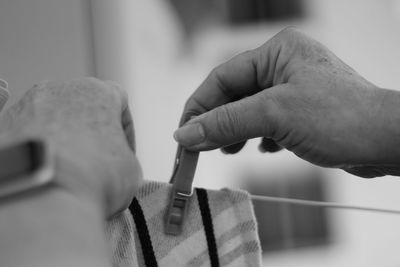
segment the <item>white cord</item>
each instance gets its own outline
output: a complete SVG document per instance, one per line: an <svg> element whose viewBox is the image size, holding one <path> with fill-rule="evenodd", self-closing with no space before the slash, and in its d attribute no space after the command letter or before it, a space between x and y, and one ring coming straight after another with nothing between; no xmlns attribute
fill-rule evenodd
<svg viewBox="0 0 400 267"><path fill-rule="evenodd" d="M292 204L295 205L309 206L329 208L347 209L356 210L375 212L387 213L396 214L400 215L400 210L388 209L384 209L371 207L367 207L351 205L344 204L332 202L315 201L309 200L296 199L280 197L263 196L257 195L251 195L251 200L261 201Z"/></svg>

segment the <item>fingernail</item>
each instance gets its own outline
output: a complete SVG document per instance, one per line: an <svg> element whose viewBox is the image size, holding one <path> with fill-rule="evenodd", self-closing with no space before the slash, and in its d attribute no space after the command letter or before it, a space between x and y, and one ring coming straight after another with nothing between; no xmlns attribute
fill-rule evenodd
<svg viewBox="0 0 400 267"><path fill-rule="evenodd" d="M174 136L175 140L184 146L188 147L200 144L201 143L205 140L205 133L203 128L201 124L199 123L194 123L192 124L187 124L180 128L175 131Z"/></svg>

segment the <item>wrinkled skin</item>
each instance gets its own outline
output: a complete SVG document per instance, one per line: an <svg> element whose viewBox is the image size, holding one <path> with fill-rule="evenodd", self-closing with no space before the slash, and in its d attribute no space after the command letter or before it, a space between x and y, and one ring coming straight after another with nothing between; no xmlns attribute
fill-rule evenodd
<svg viewBox="0 0 400 267"><path fill-rule="evenodd" d="M241 149L248 138L264 137L261 150L277 151L280 147L288 149L303 159L320 166L341 168L356 175L364 177L374 177L389 174L400 176L400 92L379 88L362 77L321 44L293 28L287 28L279 33L259 48L241 54L214 69L207 78L187 101L183 114L199 115L174 132L176 140L189 149L199 151L221 148L228 153L236 153Z"/></svg>
<svg viewBox="0 0 400 267"><path fill-rule="evenodd" d="M75 195L85 201L89 201L96 204L104 213L108 217L122 210L128 206L141 180L141 170L134 152L134 139L133 126L128 107L127 94L116 85L110 82L103 82L94 78L85 78L62 83L45 81L29 90L17 104L9 108L5 113L0 125L0 144L3 146L29 137L40 138L49 143L55 154L56 185Z"/></svg>

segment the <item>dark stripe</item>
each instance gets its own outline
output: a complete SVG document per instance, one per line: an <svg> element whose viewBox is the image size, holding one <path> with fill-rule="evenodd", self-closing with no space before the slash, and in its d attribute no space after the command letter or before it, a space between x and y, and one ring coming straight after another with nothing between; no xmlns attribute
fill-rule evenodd
<svg viewBox="0 0 400 267"><path fill-rule="evenodd" d="M196 190L198 199L199 206L204 227L207 243L208 248L208 252L210 259L211 267L220 267L216 242L212 220L211 214L209 206L208 197L206 190L197 188Z"/></svg>
<svg viewBox="0 0 400 267"><path fill-rule="evenodd" d="M142 209L137 199L134 198L129 208L133 218L141 245L142 251L143 256L146 267L157 267L158 265L150 237L148 229Z"/></svg>

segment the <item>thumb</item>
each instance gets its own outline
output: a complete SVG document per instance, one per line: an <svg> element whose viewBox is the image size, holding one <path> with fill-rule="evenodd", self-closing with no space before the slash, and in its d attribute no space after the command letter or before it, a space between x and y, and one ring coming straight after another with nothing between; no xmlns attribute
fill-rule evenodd
<svg viewBox="0 0 400 267"><path fill-rule="evenodd" d="M191 120L175 131L174 138L183 146L191 150L209 150L218 148L243 141L252 138L264 136L271 137L277 125L276 124L279 113L278 106L272 97L272 94L277 87L274 87L237 101L222 105L199 116Z"/></svg>

